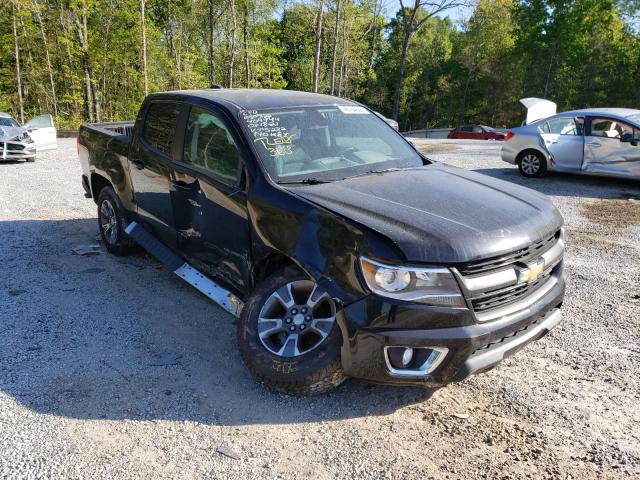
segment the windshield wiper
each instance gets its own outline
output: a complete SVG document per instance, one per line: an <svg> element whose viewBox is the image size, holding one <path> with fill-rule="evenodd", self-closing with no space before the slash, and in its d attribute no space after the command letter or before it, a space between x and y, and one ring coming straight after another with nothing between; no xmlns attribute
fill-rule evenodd
<svg viewBox="0 0 640 480"><path fill-rule="evenodd" d="M330 180L323 180L313 177L308 177L310 178L305 178L300 180L292 181L279 181L276 183L281 184L304 184L313 185L325 183L329 183L332 181Z"/></svg>
<svg viewBox="0 0 640 480"><path fill-rule="evenodd" d="M372 174L381 174L389 172L399 171L404 169L395 167L390 167L392 168L382 169L374 169L364 172L364 173L346 177L343 179L349 179L353 178L360 177Z"/></svg>

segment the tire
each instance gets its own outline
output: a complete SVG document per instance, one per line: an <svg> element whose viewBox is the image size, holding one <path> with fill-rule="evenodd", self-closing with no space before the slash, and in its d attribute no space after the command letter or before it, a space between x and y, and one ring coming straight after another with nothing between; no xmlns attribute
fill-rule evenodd
<svg viewBox="0 0 640 480"><path fill-rule="evenodd" d="M340 356L342 340L342 334L337 322L337 312L334 300L311 280L298 274L278 273L264 280L254 291L247 301L237 324L237 342L242 359L253 375L271 389L293 395L313 395L325 393L335 388L347 378L342 369Z"/></svg>
<svg viewBox="0 0 640 480"><path fill-rule="evenodd" d="M121 202L111 186L107 186L100 190L97 201L98 209L98 225L101 237L108 251L113 254L120 256L128 255L134 251L136 246L135 242L125 233L127 222Z"/></svg>
<svg viewBox="0 0 640 480"><path fill-rule="evenodd" d="M35 157L28 157L27 159L26 157L26 162L32 163L35 162Z"/></svg>
<svg viewBox="0 0 640 480"><path fill-rule="evenodd" d="M547 174L547 163L545 157L539 152L532 150L528 150L521 153L518 157L518 162L517 162L520 174L525 177L530 178L534 178L541 177Z"/></svg>

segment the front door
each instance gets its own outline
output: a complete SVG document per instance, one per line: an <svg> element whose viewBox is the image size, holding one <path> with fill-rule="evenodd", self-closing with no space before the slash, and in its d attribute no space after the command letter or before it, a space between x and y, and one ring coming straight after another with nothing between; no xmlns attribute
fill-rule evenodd
<svg viewBox="0 0 640 480"><path fill-rule="evenodd" d="M153 101L147 106L140 123L139 130L134 133L129 154L129 170L134 192L134 197L139 217L165 245L176 248L177 243L176 232L174 228L173 210L170 193L170 183L173 176L173 162L175 138L182 104L174 101Z"/></svg>
<svg viewBox="0 0 640 480"><path fill-rule="evenodd" d="M554 169L560 171L579 171L582 163L584 144L583 128L584 120L579 117L557 117L544 122L540 127L542 131L541 136L545 147L550 154L553 162Z"/></svg>
<svg viewBox="0 0 640 480"><path fill-rule="evenodd" d="M28 121L24 126L35 143L37 152L38 151L48 150L57 148L56 130L53 121L53 117L49 114L44 114L36 117Z"/></svg>
<svg viewBox="0 0 640 480"><path fill-rule="evenodd" d="M186 124L182 159L175 162L175 178L171 188L175 222L180 248L190 262L207 274L241 291L246 289L249 281L250 248L248 216L245 193L241 183L242 162L237 137L222 113L194 105L190 110Z"/></svg>
<svg viewBox="0 0 640 480"><path fill-rule="evenodd" d="M584 161L582 167L583 171L602 174L640 178L640 128L625 122L610 118L594 118L589 119L590 128L588 134L585 138Z"/></svg>

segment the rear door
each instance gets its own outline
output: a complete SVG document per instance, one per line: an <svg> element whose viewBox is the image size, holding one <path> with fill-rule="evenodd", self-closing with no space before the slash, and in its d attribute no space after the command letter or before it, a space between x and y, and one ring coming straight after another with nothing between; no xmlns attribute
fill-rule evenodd
<svg viewBox="0 0 640 480"><path fill-rule="evenodd" d="M36 117L28 121L24 126L35 143L37 151L49 150L57 148L56 129L54 125L53 118L50 114L44 114Z"/></svg>
<svg viewBox="0 0 640 480"><path fill-rule="evenodd" d="M612 117L588 117L588 134L585 138L584 159L582 170L588 172L640 178L640 128L633 124L613 118Z"/></svg>
<svg viewBox="0 0 640 480"><path fill-rule="evenodd" d="M168 100L154 100L149 103L141 113L143 116L133 136L129 154L129 170L134 192L134 198L140 219L167 245L174 248L178 245L174 224L170 185L173 178L173 159L176 153L176 136L182 103Z"/></svg>
<svg viewBox="0 0 640 480"><path fill-rule="evenodd" d="M241 291L246 289L249 279L250 244L246 195L243 183L244 163L240 148L240 135L222 111L206 106L191 105L183 120L184 139L180 157L175 163L175 177L171 187L175 222L180 249L191 262L206 273Z"/></svg>
<svg viewBox="0 0 640 480"><path fill-rule="evenodd" d="M568 116L566 117L554 117L541 124L540 128L543 141L546 148L552 157L554 165L554 169L561 171L576 171L580 170L582 164L584 147L584 118Z"/></svg>

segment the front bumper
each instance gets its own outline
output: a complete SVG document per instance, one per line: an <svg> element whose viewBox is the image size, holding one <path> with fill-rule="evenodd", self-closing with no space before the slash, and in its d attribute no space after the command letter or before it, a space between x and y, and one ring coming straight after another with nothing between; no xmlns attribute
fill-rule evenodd
<svg viewBox="0 0 640 480"><path fill-rule="evenodd" d="M0 141L0 160L8 160L27 159L34 158L36 154L36 149L35 145L36 144L16 141Z"/></svg>
<svg viewBox="0 0 640 480"><path fill-rule="evenodd" d="M343 331L342 364L347 375L379 383L383 383L435 387L462 380L472 374L488 370L529 343L542 337L557 325L561 318L560 307L564 298L565 284L561 272L551 289L520 310L491 321L479 322L471 310L459 308L449 308L412 304L391 304L388 300L372 295L346 307L340 322ZM426 376L415 377L394 375L390 371L384 351L388 346L423 347L443 347L448 349L447 356L434 371Z"/></svg>

